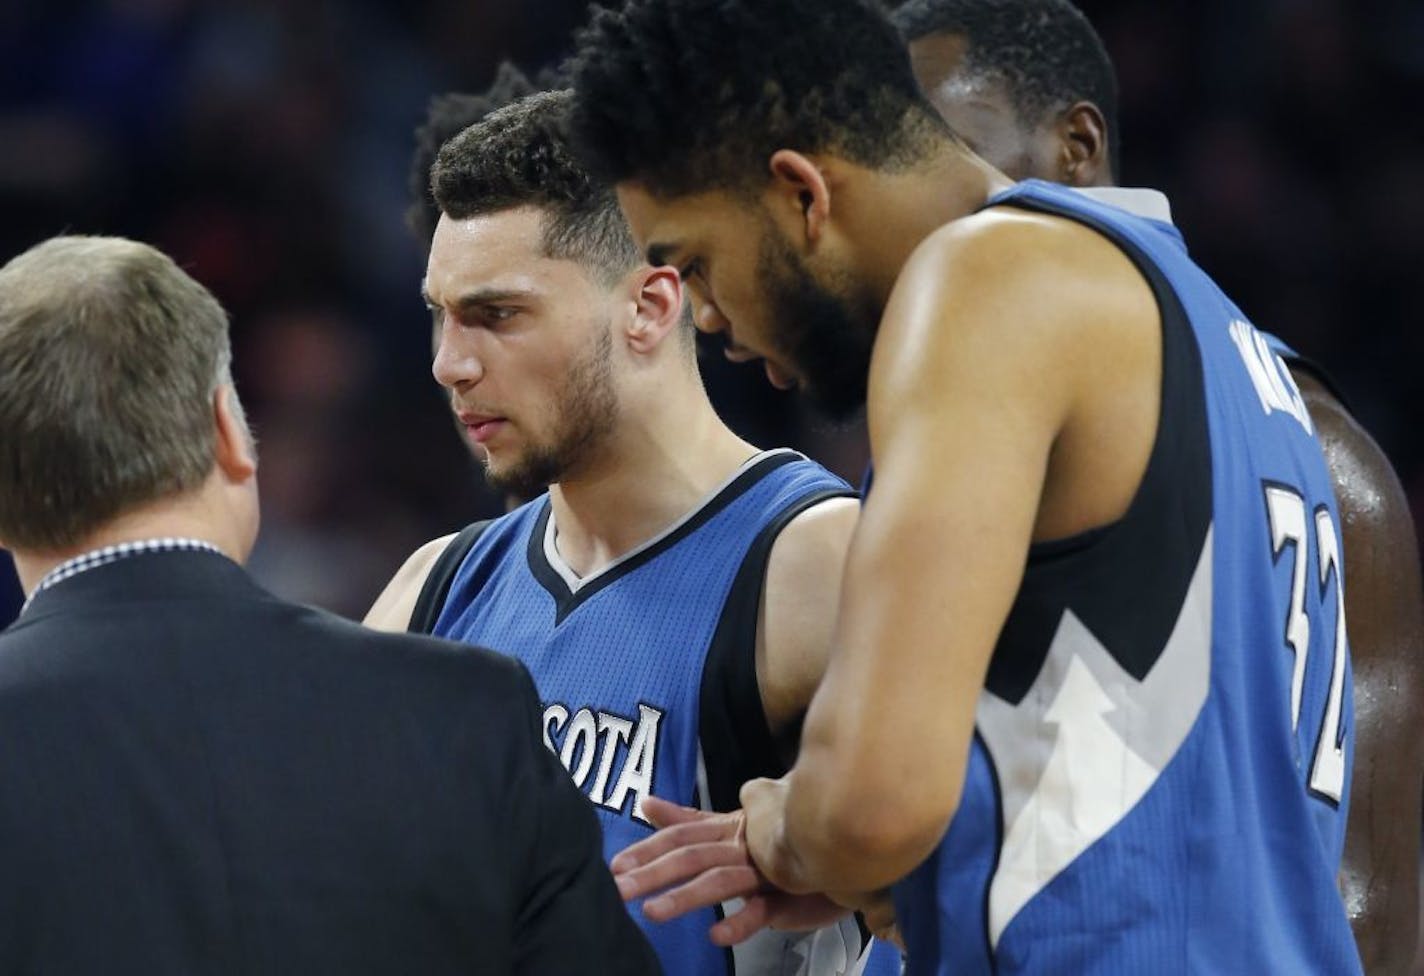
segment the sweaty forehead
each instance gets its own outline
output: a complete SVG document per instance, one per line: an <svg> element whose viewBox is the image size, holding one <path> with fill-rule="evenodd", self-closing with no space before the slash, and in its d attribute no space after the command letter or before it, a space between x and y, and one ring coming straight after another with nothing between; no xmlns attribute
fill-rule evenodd
<svg viewBox="0 0 1424 976"><path fill-rule="evenodd" d="M909 47L913 71L921 86L927 93L962 70L967 52L967 39L962 35L950 33L934 33L910 42Z"/></svg>
<svg viewBox="0 0 1424 976"><path fill-rule="evenodd" d="M968 102L982 103L998 109L1011 109L1012 103L1008 89L997 73L984 71L982 65L971 67L968 63L968 42L963 35L943 33L930 35L912 42L909 47L914 75L922 90L943 114L946 105L952 107Z"/></svg>
<svg viewBox="0 0 1424 976"><path fill-rule="evenodd" d="M460 295L483 289L508 291L541 292L577 276L578 268L573 262L548 257L544 252L542 234L542 214L535 208L516 208L457 220L442 214L431 243L424 286L428 297L453 302Z"/></svg>
<svg viewBox="0 0 1424 976"><path fill-rule="evenodd" d="M444 256L490 254L502 257L533 256L539 252L542 238L542 213L535 207L518 207L456 219L442 213L432 240L432 257L438 251Z"/></svg>
<svg viewBox="0 0 1424 976"><path fill-rule="evenodd" d="M1013 158L1022 152L1024 142L1033 137L1033 127L1020 116L1004 80L966 65L967 42L962 35L936 34L912 42L910 48L915 76L925 94L935 109L972 148L1000 168L1008 170L1014 165Z"/></svg>

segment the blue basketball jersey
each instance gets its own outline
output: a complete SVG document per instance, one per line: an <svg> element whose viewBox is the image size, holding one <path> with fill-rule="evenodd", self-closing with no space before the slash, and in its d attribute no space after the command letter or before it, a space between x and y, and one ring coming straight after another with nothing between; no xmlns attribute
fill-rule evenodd
<svg viewBox="0 0 1424 976"><path fill-rule="evenodd" d="M1077 538L1032 547L1023 582L993 655L980 701L962 801L938 849L894 892L912 974L1156 974L1359 973L1360 965L1336 882L1346 824L1353 741L1352 683L1344 625L1339 521L1330 478L1307 411L1282 358L1289 350L1258 331L1191 260L1175 227L1099 203L1069 189L1028 180L987 203L1054 214L1094 227L1128 254L1154 290L1161 316L1163 368L1159 425L1146 474L1124 518Z"/></svg>
<svg viewBox="0 0 1424 976"><path fill-rule="evenodd" d="M502 650L523 660L533 674L544 704L544 743L557 754L594 805L602 824L606 859L653 832L641 808L647 795L708 809L738 808L737 790L747 779L784 773L762 710L755 669L756 628L766 565L777 534L797 515L827 498L853 495L843 481L792 451L759 454L683 521L593 576L577 578L558 555L556 528L547 494L493 522L483 531L456 573L433 632L438 635ZM862 934L853 919L809 937L769 932L732 951L713 946L706 933L720 914L708 909L661 925L648 922L637 903L630 907L669 973L690 976L803 973L813 976L861 972ZM899 953L877 943L869 954L876 976L899 973Z"/></svg>

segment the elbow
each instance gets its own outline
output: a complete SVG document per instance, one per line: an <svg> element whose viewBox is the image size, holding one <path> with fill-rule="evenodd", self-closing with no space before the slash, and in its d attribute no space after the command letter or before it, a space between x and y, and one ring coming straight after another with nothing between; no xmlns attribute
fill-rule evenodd
<svg viewBox="0 0 1424 976"><path fill-rule="evenodd" d="M921 863L939 844L957 807L959 795L935 797L932 802L886 790L860 789L829 796L820 806L814 828L792 842L803 868L808 890L827 891L876 891L900 880Z"/></svg>

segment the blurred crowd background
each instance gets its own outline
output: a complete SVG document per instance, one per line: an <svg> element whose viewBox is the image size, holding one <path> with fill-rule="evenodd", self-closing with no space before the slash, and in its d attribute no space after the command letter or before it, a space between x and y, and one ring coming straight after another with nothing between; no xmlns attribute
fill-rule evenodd
<svg viewBox="0 0 1424 976"><path fill-rule="evenodd" d="M0 260L59 232L123 234L163 247L217 294L233 316L238 381L260 438L265 525L252 566L280 594L358 617L405 555L422 541L500 510L458 438L429 372L429 321L417 293L425 256L402 224L411 136L433 92L484 89L502 57L531 70L563 59L587 10L577 0L44 0L0 0ZM1118 63L1123 93L1123 182L1167 190L1194 253L1254 319L1328 367L1365 425L1386 448L1424 520L1424 442L1413 435L1424 397L1411 372L1424 340L1416 329L1414 277L1424 266L1424 4L1416 0L1104 0L1082 3ZM857 481L864 459L861 432L824 429L751 367L732 368L713 348L702 358L715 400L735 427L765 447L791 443Z"/></svg>

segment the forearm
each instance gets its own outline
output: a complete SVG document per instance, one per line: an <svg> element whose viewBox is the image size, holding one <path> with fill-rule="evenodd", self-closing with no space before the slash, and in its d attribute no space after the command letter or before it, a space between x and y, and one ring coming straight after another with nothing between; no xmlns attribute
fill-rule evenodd
<svg viewBox="0 0 1424 976"><path fill-rule="evenodd" d="M950 573L933 573L935 553L898 534L887 547L926 571L895 579L895 586L875 588L870 582L892 578L884 558L865 558L848 566L837 649L808 711L797 762L785 779L784 798L762 848L752 847L777 885L798 891L873 891L898 881L935 848L957 808L972 737L976 703L993 640L977 634L964 614L957 629L927 615L923 608L959 591L967 603L997 608L978 588L995 575L988 567L974 579L942 582Z"/></svg>
<svg viewBox="0 0 1424 976"><path fill-rule="evenodd" d="M775 886L791 892L873 892L884 888L906 875L935 848L952 814L958 796L944 797L941 790L920 790L927 777L894 761L864 762L856 753L853 733L836 737L841 741L829 741L824 728L810 726L796 768L762 796L742 795L748 814L748 842L754 860Z"/></svg>

